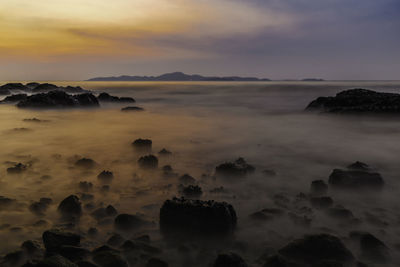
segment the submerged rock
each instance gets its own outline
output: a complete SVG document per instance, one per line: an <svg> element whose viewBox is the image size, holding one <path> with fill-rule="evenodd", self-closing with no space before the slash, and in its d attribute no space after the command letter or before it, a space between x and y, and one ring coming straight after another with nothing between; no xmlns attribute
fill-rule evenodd
<svg viewBox="0 0 400 267"><path fill-rule="evenodd" d="M187 233L197 235L201 235L205 234L212 235L220 235L231 234L236 227L237 219L236 213L232 205L222 202L194 200L190 200L182 198L174 198L170 200L166 200L160 210L160 228L163 234L168 235L181 234Z"/></svg>
<svg viewBox="0 0 400 267"><path fill-rule="evenodd" d="M324 182L326 181L320 180L315 180L313 181L312 181L310 190L311 194L316 195L325 195L328 191L328 185Z"/></svg>
<svg viewBox="0 0 400 267"><path fill-rule="evenodd" d="M333 186L338 188L357 189L369 188L372 189L379 189L383 187L384 183L383 179L379 173L370 172L358 170L349 170L349 171L338 169L334 169L329 178L329 184Z"/></svg>
<svg viewBox="0 0 400 267"><path fill-rule="evenodd" d="M114 225L117 230L126 231L132 231L137 230L144 226L148 225L149 223L140 217L136 215L126 214L119 214L114 220Z"/></svg>
<svg viewBox="0 0 400 267"><path fill-rule="evenodd" d="M89 158L82 158L80 159L75 162L75 166L85 168L92 168L96 166L96 162L93 160Z"/></svg>
<svg viewBox="0 0 400 267"><path fill-rule="evenodd" d="M82 213L81 202L80 202L78 197L74 195L70 195L70 196L66 198L59 204L58 209L62 216L68 218L76 218L80 217Z"/></svg>
<svg viewBox="0 0 400 267"><path fill-rule="evenodd" d="M144 139L138 138L140 139L136 139L132 144L133 147L137 149L144 150L150 150L152 146L152 140L148 139Z"/></svg>
<svg viewBox="0 0 400 267"><path fill-rule="evenodd" d="M55 255L48 257L41 261L35 265L32 266L41 267L77 267L79 266L74 263L73 263L60 255Z"/></svg>
<svg viewBox="0 0 400 267"><path fill-rule="evenodd" d="M89 93L82 94L76 95L70 95L62 91L56 90L45 93L36 94L29 96L24 100L21 101L16 105L20 108L62 108L85 107L98 107L99 104L95 96Z"/></svg>
<svg viewBox="0 0 400 267"><path fill-rule="evenodd" d="M248 266L241 256L235 253L231 253L227 254L219 254L213 265L213 267L246 267Z"/></svg>
<svg viewBox="0 0 400 267"><path fill-rule="evenodd" d="M146 155L148 156L143 156L139 158L138 163L141 168L148 169L154 169L158 167L158 158L153 155Z"/></svg>
<svg viewBox="0 0 400 267"><path fill-rule="evenodd" d="M343 263L350 262L354 260L354 256L344 245L340 239L334 236L326 234L319 234L315 235L308 235L303 238L295 240L279 250L279 254L289 259L294 261L313 265L318 264L322 261L337 261Z"/></svg>
<svg viewBox="0 0 400 267"><path fill-rule="evenodd" d="M363 89L349 89L351 90L346 90L339 93L334 97L320 97L313 101L307 106L306 110L316 110L331 113L375 113L379 114L386 113L400 113L400 94L375 92L375 91Z"/></svg>
<svg viewBox="0 0 400 267"><path fill-rule="evenodd" d="M116 209L111 205L109 205L105 208L99 208L92 212L91 215L92 216L96 219L99 220L109 217L113 217L117 215L118 213Z"/></svg>
<svg viewBox="0 0 400 267"><path fill-rule="evenodd" d="M140 107L134 106L129 106L127 107L121 108L121 111L126 112L131 112L144 111L144 109Z"/></svg>
<svg viewBox="0 0 400 267"><path fill-rule="evenodd" d="M251 219L259 221L269 221L282 216L286 213L282 210L277 208L266 208L262 210L251 214L250 217Z"/></svg>
<svg viewBox="0 0 400 267"><path fill-rule="evenodd" d="M356 161L356 162L347 166L348 169L354 170L365 171L369 171L370 169L370 168L367 164L362 162Z"/></svg>
<svg viewBox="0 0 400 267"><path fill-rule="evenodd" d="M196 179L189 175L189 174L185 174L183 175L179 178L179 182L184 185L192 185L196 184Z"/></svg>
<svg viewBox="0 0 400 267"><path fill-rule="evenodd" d="M85 192L91 191L93 187L93 184L90 182L85 181L81 181L80 183L79 181L79 186L80 190L81 190Z"/></svg>
<svg viewBox="0 0 400 267"><path fill-rule="evenodd" d="M361 257L367 261L370 261L376 263L383 263L387 262L390 258L389 250L387 246L380 240L373 235L367 232L360 232L354 231L350 233L350 237L358 241L361 251Z"/></svg>
<svg viewBox="0 0 400 267"><path fill-rule="evenodd" d="M27 170L27 166L21 163L16 164L14 167L11 167L7 168L7 173L12 174L18 174L23 172Z"/></svg>
<svg viewBox="0 0 400 267"><path fill-rule="evenodd" d="M311 205L315 208L320 209L325 209L331 207L333 204L333 200L331 197L325 196L321 196L323 197L311 197L310 200Z"/></svg>
<svg viewBox="0 0 400 267"><path fill-rule="evenodd" d="M228 162L221 164L215 168L215 172L217 176L230 177L241 177L251 173L254 172L255 168L251 165L247 164L247 162L242 158L240 158L233 162Z"/></svg>
<svg viewBox="0 0 400 267"><path fill-rule="evenodd" d="M112 96L107 93L102 93L96 98L100 101L105 102L128 102L133 103L136 101L133 98L129 97L122 97Z"/></svg>
<svg viewBox="0 0 400 267"><path fill-rule="evenodd" d="M190 185L186 186L183 186L182 190L181 191L184 196L190 198L197 198L201 196L203 192L202 193L202 188L196 185Z"/></svg>
<svg viewBox="0 0 400 267"><path fill-rule="evenodd" d="M113 173L112 172L103 170L97 177L100 181L107 183L111 182L114 177Z"/></svg>
<svg viewBox="0 0 400 267"><path fill-rule="evenodd" d="M58 252L62 246L79 246L81 237L80 236L76 234L55 229L56 230L49 230L44 232L42 236L44 246L48 252Z"/></svg>
<svg viewBox="0 0 400 267"><path fill-rule="evenodd" d="M158 152L158 154L163 156L167 156L172 154L172 152L164 148Z"/></svg>
<svg viewBox="0 0 400 267"><path fill-rule="evenodd" d="M97 264L102 267L127 267L129 266L125 259L121 256L119 252L115 250L106 250L102 251L99 251L93 254L93 261Z"/></svg>

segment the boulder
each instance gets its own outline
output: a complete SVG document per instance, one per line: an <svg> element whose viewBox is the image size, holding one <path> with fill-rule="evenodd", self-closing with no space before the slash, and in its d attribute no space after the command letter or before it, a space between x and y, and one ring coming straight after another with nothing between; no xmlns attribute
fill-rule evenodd
<svg viewBox="0 0 400 267"><path fill-rule="evenodd" d="M215 168L215 173L217 176L228 177L242 177L253 172L254 172L255 168L251 165L247 164L247 162L242 158L240 158L233 162L228 162L221 164Z"/></svg>
<svg viewBox="0 0 400 267"><path fill-rule="evenodd" d="M58 211L60 212L63 217L70 218L78 218L81 216L82 212L81 202L80 202L78 197L74 195L70 195L70 196L61 201L58 207Z"/></svg>
<svg viewBox="0 0 400 267"><path fill-rule="evenodd" d="M170 200L166 200L160 210L160 229L163 234L167 235L184 234L186 233L196 235L224 235L233 233L235 229L237 221L236 213L232 205L224 202L216 202L211 200L207 201L195 200L190 200L183 198L174 198Z"/></svg>
<svg viewBox="0 0 400 267"><path fill-rule="evenodd" d="M0 87L0 91L25 91L29 92L30 90L30 88L26 86L21 83L8 83L1 86Z"/></svg>
<svg viewBox="0 0 400 267"><path fill-rule="evenodd" d="M386 263L390 259L389 248L380 240L373 235L367 232L351 232L350 237L358 241L361 251L361 257L367 261L370 261L374 263Z"/></svg>
<svg viewBox="0 0 400 267"><path fill-rule="evenodd" d="M129 106L127 107L121 108L121 111L126 112L133 112L144 111L144 109L140 107L134 106Z"/></svg>
<svg viewBox="0 0 400 267"><path fill-rule="evenodd" d="M101 93L97 98L99 101L104 102L119 102L126 103L124 102L133 103L136 101L133 98L129 97L122 97L112 96L107 93Z"/></svg>
<svg viewBox="0 0 400 267"><path fill-rule="evenodd" d="M101 220L108 217L113 217L117 215L118 213L116 209L111 205L109 205L105 208L101 207L92 212L91 215L92 216L97 220Z"/></svg>
<svg viewBox="0 0 400 267"><path fill-rule="evenodd" d="M312 265L317 264L322 261L329 261L327 260L337 261L342 263L351 262L354 260L354 256L344 245L340 239L332 235L326 234L319 234L315 235L307 235L300 239L295 240L291 242L287 245L279 250L279 254L286 258L293 261Z"/></svg>
<svg viewBox="0 0 400 267"><path fill-rule="evenodd" d="M17 105L17 107L22 108L63 108L86 107L98 107L99 104L95 96L89 93L82 94L76 95L70 95L62 91L57 90L46 93L41 93L28 96L25 100L21 100Z"/></svg>
<svg viewBox="0 0 400 267"><path fill-rule="evenodd" d="M243 261L242 257L235 253L230 253L226 254L219 254L213 265L213 267L246 267L248 266L244 260Z"/></svg>
<svg viewBox="0 0 400 267"><path fill-rule="evenodd" d="M114 226L117 230L124 231L134 231L139 229L143 227L144 226L148 225L148 222L136 215L126 214L119 214L114 220Z"/></svg>
<svg viewBox="0 0 400 267"><path fill-rule="evenodd" d="M55 255L48 257L34 265L32 266L41 267L77 267L79 266L74 263L73 263L60 255Z"/></svg>
<svg viewBox="0 0 400 267"><path fill-rule="evenodd" d="M139 168L140 167L146 169L154 169L158 167L158 159L156 156L152 155L146 155L148 156L143 156L138 159Z"/></svg>
<svg viewBox="0 0 400 267"><path fill-rule="evenodd" d="M383 187L384 183L383 179L379 173L363 171L359 170L348 170L334 169L329 178L329 184L334 187L338 188L347 189L379 189Z"/></svg>
<svg viewBox="0 0 400 267"><path fill-rule="evenodd" d="M42 236L44 246L48 252L58 252L62 246L79 246L81 237L78 235L73 233L61 231L62 230L53 229L55 230L49 230L44 232Z"/></svg>
<svg viewBox="0 0 400 267"><path fill-rule="evenodd" d="M363 113L379 114L392 113L396 114L400 112L400 94L392 93L384 93L363 89L349 89L351 90L346 90L339 93L334 97L320 97L313 101L307 106L306 110L315 110L330 113L358 114Z"/></svg>

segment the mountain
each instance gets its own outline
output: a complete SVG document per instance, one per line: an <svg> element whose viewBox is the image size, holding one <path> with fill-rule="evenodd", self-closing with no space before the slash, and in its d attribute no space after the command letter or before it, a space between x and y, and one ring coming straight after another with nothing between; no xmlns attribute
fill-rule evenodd
<svg viewBox="0 0 400 267"><path fill-rule="evenodd" d="M163 74L159 76L130 76L124 75L116 77L112 76L113 77L98 77L92 78L86 81L271 81L268 79L261 79L253 77L242 77L234 76L222 77L212 76L210 77L198 75L190 75L180 72L169 73Z"/></svg>

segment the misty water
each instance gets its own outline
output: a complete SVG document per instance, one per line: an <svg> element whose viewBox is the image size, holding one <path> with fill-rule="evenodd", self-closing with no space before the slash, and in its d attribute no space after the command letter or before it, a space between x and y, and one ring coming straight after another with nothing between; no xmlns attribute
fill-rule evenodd
<svg viewBox="0 0 400 267"><path fill-rule="evenodd" d="M26 239L40 240L43 231L52 227L60 227L63 223L56 209L61 200L72 194L82 196L79 181L92 181L94 200L81 200L84 205L90 203L97 207L112 205L121 213L141 214L154 224L141 232L131 235L150 234L153 243L162 248L164 252L158 256L169 262L171 266L208 266L220 251L237 251L252 266L257 266L257 259L308 233L331 233L340 237L357 258L360 253L359 248L348 236L350 231L359 230L368 231L383 241L390 248L391 262L386 266L397 266L400 261L400 179L400 122L399 117L382 117L329 115L304 112L306 105L318 96L333 95L345 89L359 87L388 92L400 92L400 82L326 82L200 83L104 82L51 82L57 85L78 85L95 92L107 92L113 95L134 97L137 105L144 108L144 112L120 112L121 108L128 105L103 104L97 109L41 110L19 109L13 105L0 104L0 133L1 137L0 162L0 195L15 200L12 206L0 207L0 253L4 254L17 249ZM160 169L169 163L178 175L189 174L197 179L203 190L201 198L227 202L233 205L238 215L238 225L233 242L206 251L199 247L192 248L192 252L182 256L178 249L165 243L158 230L159 209L165 200L180 195L178 177L164 177ZM309 194L311 181L321 179L326 181L334 168L343 168L356 161L366 162L381 174L385 181L383 190L370 192L329 190L328 195L332 197L335 205L341 205L353 212L355 218L360 219L359 224L350 224L328 217L323 210L313 209L305 214L303 207L312 207L308 201L299 201L290 212L313 219L310 226L299 225L286 216L265 222L255 222L248 215L266 208L280 208L276 195L282 196L292 204L299 193ZM93 248L103 245L113 232L112 224L105 222L99 225L90 215L90 211L84 209L84 214L74 230L82 234L84 247ZM139 138L147 138L153 141L153 155L165 147L173 153L170 157L159 157L159 170L141 170L136 161L142 154L134 150L130 143ZM242 157L256 168L255 173L243 179L221 180L214 177L215 166ZM39 216L29 211L29 205L43 196L54 199L45 215ZM103 170L113 171L114 178L107 193L101 189L103 185L96 177ZM88 171L75 167L74 162L81 157L92 158L98 165ZM7 174L6 169L19 162L29 165L28 169L20 174ZM86 233L90 227L96 227L100 234L90 238ZM275 177L262 172L266 169L276 171ZM222 186L225 192L213 193L209 191ZM38 118L44 122L23 121L30 118Z"/></svg>

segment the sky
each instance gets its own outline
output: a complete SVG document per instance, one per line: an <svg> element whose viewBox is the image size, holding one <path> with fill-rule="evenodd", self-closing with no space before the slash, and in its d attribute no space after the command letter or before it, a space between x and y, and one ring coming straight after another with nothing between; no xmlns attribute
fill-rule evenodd
<svg viewBox="0 0 400 267"><path fill-rule="evenodd" d="M317 78L345 80L351 79L400 80L400 0L112 0L0 0L0 80L81 80L99 76L140 75L157 75L168 72L181 71L191 74L256 76L261 78L282 79Z"/></svg>

